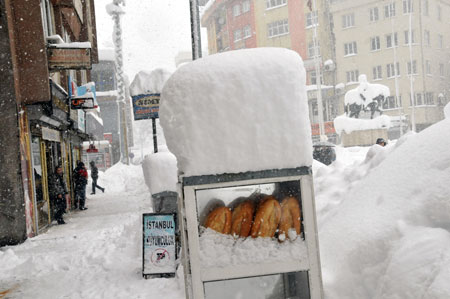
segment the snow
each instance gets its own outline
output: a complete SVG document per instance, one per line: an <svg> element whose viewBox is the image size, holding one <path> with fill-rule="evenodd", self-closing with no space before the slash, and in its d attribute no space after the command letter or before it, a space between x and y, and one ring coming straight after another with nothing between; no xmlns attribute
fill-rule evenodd
<svg viewBox="0 0 450 299"><path fill-rule="evenodd" d="M386 147L377 146L344 148L336 145L337 160L329 166L313 161L314 188L319 232L319 240L325 295L325 299L396 298L448 298L450 293L450 217L450 183L450 119L446 119L418 133L408 133L396 141L390 141ZM145 185L141 166L117 164L105 172L100 172L99 184L107 191L87 198L88 210L71 212L65 215L66 225L52 226L45 232L19 245L0 248L0 292L11 289L6 298L149 298L185 299L184 288L183 267L179 266L176 279L142 279L142 213L151 212L150 195ZM304 258L301 238L281 243L266 239L235 239L209 231L202 235L205 246L211 248L201 262L207 265L227 265L250 259L274 258L271 253L277 248L283 255ZM254 257L247 255L246 248L253 248ZM299 249L283 251L284 246Z"/></svg>
<svg viewBox="0 0 450 299"><path fill-rule="evenodd" d="M109 91L96 91L96 96L99 97L117 97L118 95L118 94L117 90L113 90Z"/></svg>
<svg viewBox="0 0 450 299"><path fill-rule="evenodd" d="M450 178L450 120L446 119L417 134L407 134L395 143L382 147L375 145L370 148L367 159L346 166L338 161L330 166L313 166L317 207L322 268L326 298L448 298L450 273L450 257L448 249L450 238L450 202L448 196L450 189L448 182Z"/></svg>
<svg viewBox="0 0 450 299"><path fill-rule="evenodd" d="M334 119L334 125L336 133L340 135L344 130L348 134L354 131L365 130L386 128L387 129L391 127L391 120L389 116L385 115L378 116L373 119L366 119L348 118L345 114L339 116Z"/></svg>
<svg viewBox="0 0 450 299"><path fill-rule="evenodd" d="M89 42L73 42L69 43L63 43L51 44L49 45L53 48L78 48L80 49L91 48L91 43Z"/></svg>
<svg viewBox="0 0 450 299"><path fill-rule="evenodd" d="M141 95L146 94L150 94L161 93L164 85L168 78L171 76L172 72L166 69L162 68L158 68L150 72L146 71L140 71L135 77L133 81L130 86L130 92L131 96Z"/></svg>
<svg viewBox="0 0 450 299"><path fill-rule="evenodd" d="M142 164L144 174L146 183L150 190L151 194L156 194L161 192L168 191L177 192L176 185L178 181L177 173L176 158L172 153L166 151L164 152L159 152L146 156Z"/></svg>
<svg viewBox="0 0 450 299"><path fill-rule="evenodd" d="M248 265L265 263L282 262L292 260L303 261L308 259L307 249L303 238L296 238L295 241L287 241L280 243L276 239L268 238L258 238L254 239L250 237L246 238L240 238L236 239L232 236L218 233L210 229L202 228L200 239L200 253L201 265L203 268L216 267L223 267L233 265Z"/></svg>
<svg viewBox="0 0 450 299"><path fill-rule="evenodd" d="M329 59L324 62L324 66L332 66L334 64L333 60Z"/></svg>
<svg viewBox="0 0 450 299"><path fill-rule="evenodd" d="M125 12L122 8L121 6L111 3L110 3L106 5L106 10L109 15L120 14L118 15L125 14ZM117 1L120 2L124 2L122 1Z"/></svg>
<svg viewBox="0 0 450 299"><path fill-rule="evenodd" d="M350 104L364 105L365 107L375 99L379 95L383 95L386 99L386 97L390 96L390 91L388 87L381 84L377 84L369 83L365 74L361 74L358 79L359 84L357 88L347 91L344 97L344 101L345 105ZM362 99L361 95L364 97Z"/></svg>
<svg viewBox="0 0 450 299"><path fill-rule="evenodd" d="M449 104L448 102L444 108L444 112L445 118L450 119L450 101Z"/></svg>
<svg viewBox="0 0 450 299"><path fill-rule="evenodd" d="M164 86L161 97L160 117L169 150L177 157L178 169L187 176L264 170L268 169L291 168L312 165L312 145L305 84L305 71L300 56L293 51L280 48L258 48L227 52L207 57L182 66L171 76Z"/></svg>

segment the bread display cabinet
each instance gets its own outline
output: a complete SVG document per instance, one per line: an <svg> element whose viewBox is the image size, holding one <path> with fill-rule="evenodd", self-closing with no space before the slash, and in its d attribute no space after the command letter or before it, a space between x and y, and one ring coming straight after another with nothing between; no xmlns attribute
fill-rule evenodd
<svg viewBox="0 0 450 299"><path fill-rule="evenodd" d="M209 175L189 177L180 177L181 183L179 193L182 197L179 204L183 257L187 297L196 299L241 298L323 298L312 179L310 166L298 168L217 175Z"/></svg>

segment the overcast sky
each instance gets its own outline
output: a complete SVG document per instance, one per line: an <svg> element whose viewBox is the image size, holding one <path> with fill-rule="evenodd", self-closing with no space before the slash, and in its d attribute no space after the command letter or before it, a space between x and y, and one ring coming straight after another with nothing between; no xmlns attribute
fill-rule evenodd
<svg viewBox="0 0 450 299"><path fill-rule="evenodd" d="M124 9L126 13L122 18L124 57L124 69L130 81L133 81L135 74L142 70L150 71L158 67L175 68L175 64L174 59L179 51L191 51L190 19L189 4L189 0L127 0ZM105 6L113 1L111 0L95 0L95 6L98 42L99 49L108 48L113 48L112 36L113 28L113 22L111 17L107 14Z"/></svg>

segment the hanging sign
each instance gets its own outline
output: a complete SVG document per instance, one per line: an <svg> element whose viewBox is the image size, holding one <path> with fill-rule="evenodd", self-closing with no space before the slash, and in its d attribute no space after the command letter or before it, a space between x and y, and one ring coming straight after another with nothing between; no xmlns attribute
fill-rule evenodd
<svg viewBox="0 0 450 299"><path fill-rule="evenodd" d="M61 141L60 134L60 132L56 130L51 129L46 127L42 127L42 139L50 141L54 141L59 142Z"/></svg>
<svg viewBox="0 0 450 299"><path fill-rule="evenodd" d="M176 271L176 249L175 226L175 214L166 214L147 213L143 215L143 276L162 276L166 275L173 276Z"/></svg>
<svg viewBox="0 0 450 299"><path fill-rule="evenodd" d="M144 94L133 96L132 97L134 115L134 119L137 120L159 118L159 111L160 93L155 93L153 94Z"/></svg>

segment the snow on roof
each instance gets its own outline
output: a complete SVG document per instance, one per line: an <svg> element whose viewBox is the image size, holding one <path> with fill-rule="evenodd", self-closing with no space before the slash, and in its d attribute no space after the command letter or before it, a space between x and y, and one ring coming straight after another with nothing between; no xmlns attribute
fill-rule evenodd
<svg viewBox="0 0 450 299"><path fill-rule="evenodd" d="M348 134L354 131L375 129L386 128L391 128L391 121L390 117L386 115L382 115L373 119L360 119L347 117L345 114L339 116L334 119L334 126L337 134L341 135L344 130Z"/></svg>
<svg viewBox="0 0 450 299"><path fill-rule="evenodd" d="M91 48L91 43L89 42L72 42L70 43L65 43L51 44L49 45L53 48L81 48L79 49L87 48Z"/></svg>
<svg viewBox="0 0 450 299"><path fill-rule="evenodd" d="M113 48L103 48L99 49L99 61L115 61L115 52Z"/></svg>
<svg viewBox="0 0 450 299"><path fill-rule="evenodd" d="M178 169L187 176L228 173L309 166L312 164L312 143L305 84L306 78L302 60L296 52L281 48L258 48L226 52L206 57L180 67L167 81L162 92L160 111L160 118L168 147L178 160Z"/></svg>
<svg viewBox="0 0 450 299"><path fill-rule="evenodd" d="M172 73L168 70L163 68L158 68L150 72L144 71L140 71L135 77L133 81L130 86L130 92L131 96L143 94L147 94L160 93L165 83Z"/></svg>

